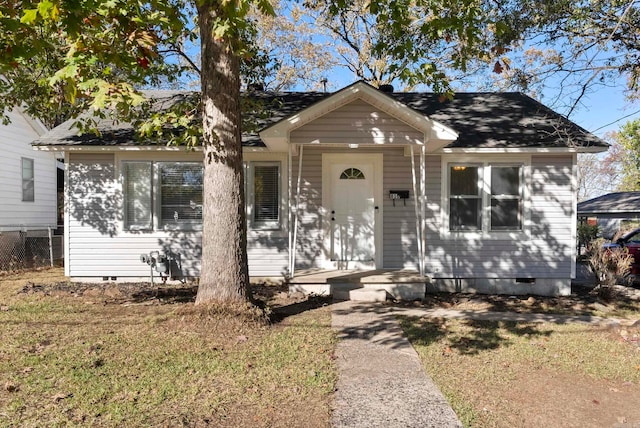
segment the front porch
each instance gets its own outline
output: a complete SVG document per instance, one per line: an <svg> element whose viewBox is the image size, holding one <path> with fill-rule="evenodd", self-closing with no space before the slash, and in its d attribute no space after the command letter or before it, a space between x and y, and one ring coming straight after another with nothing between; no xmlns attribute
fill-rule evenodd
<svg viewBox="0 0 640 428"><path fill-rule="evenodd" d="M295 277L289 280L289 292L301 292L305 294L331 295L338 300L384 300L389 297L400 300L410 300L423 299L426 293L427 285L431 281L430 277L420 275L417 271L400 269L352 270L339 270L310 269L296 271Z"/></svg>

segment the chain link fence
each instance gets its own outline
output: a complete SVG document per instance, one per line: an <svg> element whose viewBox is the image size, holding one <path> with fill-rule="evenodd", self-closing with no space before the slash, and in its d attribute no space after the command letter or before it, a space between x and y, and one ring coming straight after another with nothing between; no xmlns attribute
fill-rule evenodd
<svg viewBox="0 0 640 428"><path fill-rule="evenodd" d="M0 231L0 272L11 272L41 267L59 265L63 265L63 248L64 236L54 228L45 226L43 227L36 227L22 228L19 230Z"/></svg>

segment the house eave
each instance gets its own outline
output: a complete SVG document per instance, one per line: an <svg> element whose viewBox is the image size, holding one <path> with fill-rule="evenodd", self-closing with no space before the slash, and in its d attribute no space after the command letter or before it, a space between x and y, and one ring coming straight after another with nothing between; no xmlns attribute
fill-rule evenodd
<svg viewBox="0 0 640 428"><path fill-rule="evenodd" d="M63 145L36 145L32 146L34 150L42 151L61 152L144 152L177 152L198 151L202 151L202 147L197 147L189 148L177 146L85 146Z"/></svg>
<svg viewBox="0 0 640 428"><path fill-rule="evenodd" d="M609 210L589 211L585 211L577 210L577 216L595 216L602 215L617 214L615 215L622 214L627 214L636 216L640 216L640 211L628 210Z"/></svg>
<svg viewBox="0 0 640 428"><path fill-rule="evenodd" d="M600 153L606 151L607 147L597 147L545 147L503 148L443 148L438 151L438 153L451 154L484 153L488 154L501 153L531 153L542 154L547 153L551 154L564 153Z"/></svg>

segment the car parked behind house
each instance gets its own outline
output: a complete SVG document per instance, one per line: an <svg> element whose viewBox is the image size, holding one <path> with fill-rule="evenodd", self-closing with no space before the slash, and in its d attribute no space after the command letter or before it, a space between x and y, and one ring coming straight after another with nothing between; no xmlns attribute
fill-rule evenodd
<svg viewBox="0 0 640 428"><path fill-rule="evenodd" d="M630 269L629 276L630 283L640 283L640 228L636 228L631 231L626 233L612 242L605 244L605 248L609 249L620 248L626 248L633 259Z"/></svg>

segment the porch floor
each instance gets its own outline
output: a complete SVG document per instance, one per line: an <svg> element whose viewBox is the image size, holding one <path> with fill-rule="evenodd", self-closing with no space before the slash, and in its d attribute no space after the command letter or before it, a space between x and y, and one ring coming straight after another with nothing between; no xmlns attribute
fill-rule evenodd
<svg viewBox="0 0 640 428"><path fill-rule="evenodd" d="M430 282L430 277L420 275L417 271L400 269L349 270L306 269L308 270L300 270L295 272L295 277L289 280L289 284L343 284L347 283L374 284L392 284L415 283L426 283Z"/></svg>
<svg viewBox="0 0 640 428"><path fill-rule="evenodd" d="M294 292L301 292L307 294L331 295L337 300L365 300L376 301L385 299L384 295L389 295L396 299L411 300L423 298L426 292L426 286L431 281L429 277L422 276L416 271L411 270L389 269L363 270L333 270L312 269L297 271L295 277L289 280L289 291Z"/></svg>

